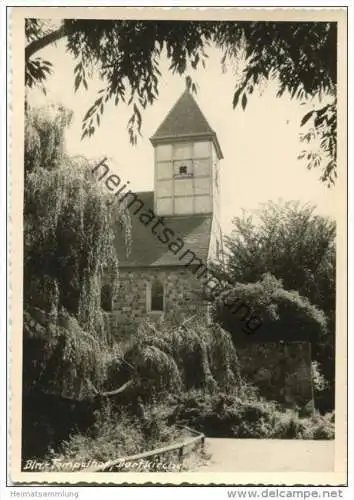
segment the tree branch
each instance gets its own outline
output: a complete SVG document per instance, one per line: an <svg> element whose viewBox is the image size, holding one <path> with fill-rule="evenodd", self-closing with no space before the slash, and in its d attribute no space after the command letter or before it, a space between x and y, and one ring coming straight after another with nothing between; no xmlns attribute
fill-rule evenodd
<svg viewBox="0 0 354 500"><path fill-rule="evenodd" d="M113 396L121 393L131 386L133 382L133 380L130 380L124 384L120 387L112 391L104 392L100 393L101 396Z"/></svg>
<svg viewBox="0 0 354 500"><path fill-rule="evenodd" d="M28 60L33 54L49 45L66 36L67 34L66 29L64 23L61 27L56 30L51 32L39 39L31 42L26 46L25 51L25 61L27 62Z"/></svg>
<svg viewBox="0 0 354 500"><path fill-rule="evenodd" d="M91 387L94 392L97 396L101 396L105 397L112 396L119 394L125 391L128 387L132 385L133 381L134 380L130 380L118 388L112 391L103 392L99 392L92 383L93 382L89 381Z"/></svg>

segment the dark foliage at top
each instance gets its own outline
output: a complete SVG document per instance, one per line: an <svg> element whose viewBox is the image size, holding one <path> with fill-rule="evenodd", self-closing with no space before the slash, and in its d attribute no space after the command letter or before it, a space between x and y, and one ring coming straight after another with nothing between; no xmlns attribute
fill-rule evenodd
<svg viewBox="0 0 354 500"><path fill-rule="evenodd" d="M166 21L102 20L64 19L59 27L48 30L39 19L27 19L26 34L28 42L26 49L26 83L30 88L35 84L43 84L52 67L50 62L34 56L40 49L66 36L66 49L76 60L74 84L76 90L82 86L87 89L89 79L96 70L103 84L95 101L83 118L83 137L92 135L99 124L107 102L113 100L116 105L123 102L131 106L132 112L128 127L131 142L135 144L141 131L143 110L157 99L161 75L158 64L162 55L166 55L170 63L169 71L187 76L187 85L196 92L196 84L189 75L196 69L207 64L208 48L215 45L222 53L221 65L225 68L237 69L240 63L245 63L239 79L235 83L235 92L231 98L233 107L240 105L245 109L249 98L262 81L277 78L279 83L277 96L289 91L292 98L303 99L307 97L330 95L331 102L303 117L302 124L310 123L314 126L301 137L306 144L319 137L322 155L307 151L301 155L307 160L308 168L317 167L322 171L321 180L331 185L336 179L336 70L337 30L336 23L314 22L262 22Z"/></svg>

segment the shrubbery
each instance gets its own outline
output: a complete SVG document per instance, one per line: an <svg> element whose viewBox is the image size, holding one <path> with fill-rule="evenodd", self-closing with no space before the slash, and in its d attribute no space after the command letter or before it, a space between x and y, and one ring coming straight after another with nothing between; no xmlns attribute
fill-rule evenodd
<svg viewBox="0 0 354 500"><path fill-rule="evenodd" d="M90 433L73 435L68 440L63 443L59 452L57 458L70 462L85 462L95 460L98 462L103 462L111 460L117 457L141 452L144 446L144 440L141 428L137 419L133 419L129 416L122 413L113 417L110 415L100 415Z"/></svg>
<svg viewBox="0 0 354 500"><path fill-rule="evenodd" d="M334 439L334 414L328 414L324 416L317 415L305 418L301 418L295 410L283 410L274 402L261 399L252 394L249 396L244 392L237 396L224 394L206 395L198 391L192 391L175 398L175 408L173 416L173 421L191 426L211 437L259 438L298 439Z"/></svg>
<svg viewBox="0 0 354 500"><path fill-rule="evenodd" d="M48 458L48 463L54 463L60 471L60 464L88 464L94 461L101 464L112 460L141 453L156 448L165 446L179 439L186 439L186 431L175 426L167 423L166 407L156 406L146 407L143 418L132 415L124 410L118 412L108 403L105 409L96 413L96 422L86 434L75 434L62 443L56 454Z"/></svg>
<svg viewBox="0 0 354 500"><path fill-rule="evenodd" d="M287 410L285 413L277 412L275 420L275 425L274 432L272 437L286 439L304 439L327 440L334 439L335 428L334 430L334 413L329 413L324 416L320 415L315 415L311 417L301 418L293 411Z"/></svg>
<svg viewBox="0 0 354 500"><path fill-rule="evenodd" d="M199 390L194 390L167 397L164 403L154 403L144 407L143 415L137 416L124 410L118 411L109 405L96 414L96 422L85 435L75 434L63 443L55 457L63 462L81 463L91 461L103 462L164 446L181 439L186 439L187 435L182 426L190 427L211 437L278 439L302 439L327 440L334 439L334 413L329 413L325 416L315 415L311 417L301 418L295 410L283 410L274 402L261 399L251 387L247 386L238 395L222 394L209 394Z"/></svg>

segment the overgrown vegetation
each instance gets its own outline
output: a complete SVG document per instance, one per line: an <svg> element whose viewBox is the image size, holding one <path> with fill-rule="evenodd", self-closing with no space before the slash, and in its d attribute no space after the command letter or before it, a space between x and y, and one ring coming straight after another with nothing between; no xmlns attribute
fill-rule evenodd
<svg viewBox="0 0 354 500"><path fill-rule="evenodd" d="M126 240L129 241L129 221L125 213L116 205L111 205L90 172L90 163L82 158L69 158L65 153L64 130L70 121L70 113L58 107L37 110L26 107L25 145L24 238L24 280L23 365L23 421L23 454L27 454L33 445L42 449L48 437L48 444L57 441L66 424L63 414L65 403L69 409L70 401L80 401L88 397L93 399L92 385L101 389L107 376L107 368L113 359L119 357L102 314L100 303L101 282L104 271L118 272L118 263L114 244L116 236L113 221L126 229ZM84 418L80 413L81 423L73 419L72 426L87 425L89 411L88 407ZM50 422L44 418L51 413Z"/></svg>
<svg viewBox="0 0 354 500"><path fill-rule="evenodd" d="M166 407L155 404L147 406L144 411L144 415L136 415L125 410L115 408L108 401L104 408L96 413L95 423L91 426L85 434L81 433L74 434L62 443L55 454L48 457L48 468L55 468L60 471L61 464L77 464L78 468L91 467L96 463L96 467L117 458L121 458L144 452L176 442L186 440L190 435L183 429L168 424L166 418ZM160 465L152 460L147 464L151 470ZM118 470L124 470L129 471L129 464L122 463ZM169 457L168 463L172 464L176 461L176 457ZM167 460L165 455L161 460Z"/></svg>
<svg viewBox="0 0 354 500"><path fill-rule="evenodd" d="M79 467L89 466L94 462L101 464L119 457L126 457L176 442L183 441L191 437L184 426L190 427L210 437L232 437L237 438L334 440L334 412L325 415L301 416L301 410L284 410L277 403L261 398L254 387L243 385L237 391L227 394L223 392L215 393L195 389L165 396L163 401L158 402L154 399L146 405L142 413L114 408L111 404L105 405L104 410L96 412L96 421L85 434L77 433L62 442L56 453L47 457L49 468L58 470L65 464L75 464ZM177 455L165 455L161 460L172 465L178 463ZM149 466L152 471L158 464L151 460ZM130 470L123 467L123 461L118 470Z"/></svg>
<svg viewBox="0 0 354 500"><path fill-rule="evenodd" d="M86 418L81 428L77 425L71 438L66 437L64 447L60 445L60 440L54 442L49 433L47 446L52 445L58 451L56 456L77 461L91 460L104 461L116 456L127 455L153 448L180 435L171 418L172 405L161 406L173 394L183 395L189 390L201 390L205 396L224 390L237 395L241 387L236 352L229 334L217 325L206 326L196 319L184 324L176 324L172 321L152 324L146 323L141 326L124 352L116 352L117 358L111 357L104 365L106 378L104 384L107 390L111 384L124 384L129 378L131 383L123 392L111 397L104 397L85 407L78 407L82 416L86 411L88 417L95 412L94 420ZM52 426L52 433L55 433L56 421L50 418L47 424ZM61 430L64 424L62 418L58 424ZM46 440L41 426L41 440ZM73 418L78 420L78 414L74 413Z"/></svg>
<svg viewBox="0 0 354 500"><path fill-rule="evenodd" d="M220 437L252 438L305 439L334 439L334 413L329 413L324 416L318 414L310 417L300 417L298 411L292 410L283 410L274 402L263 399L248 387L238 395L221 393L208 396L198 391L190 391L175 399L175 407L173 420L187 424L209 436Z"/></svg>
<svg viewBox="0 0 354 500"><path fill-rule="evenodd" d="M217 319L232 335L236 345L245 341L307 341L311 343L313 360L317 362L317 371L325 377L326 384L322 391L318 402L323 412L330 411L334 409L335 343L335 315L336 231L335 222L330 218L315 214L315 206L303 205L295 201L278 203L268 202L255 211L247 212L233 220L233 231L226 239L226 255L225 262L215 268L215 274L224 285L213 293ZM240 323L240 316L247 315L246 308L251 310L251 317L258 318L250 321L250 332L241 330L245 322ZM236 314L232 313L232 304L244 304Z"/></svg>
<svg viewBox="0 0 354 500"><path fill-rule="evenodd" d="M173 321L154 324L150 322L142 323L124 358L136 368L136 394L144 400L152 398L163 398L170 393L181 392L191 389L201 389L208 392L214 392L219 390L230 391L237 391L240 385L240 377L236 352L229 334L217 325L204 325L199 317L184 323L175 324Z"/></svg>
<svg viewBox="0 0 354 500"><path fill-rule="evenodd" d="M296 290L285 290L282 281L267 273L260 277L256 282L227 284L218 294L214 302L215 316L222 324L226 328L233 333L233 337L236 344L253 340L257 342L305 340L314 342L326 335L327 329L326 317L322 311L311 303L307 298L302 296ZM248 313L248 308L251 312L255 323L257 318L257 328L250 332L241 332L240 318ZM249 335L254 335L252 340Z"/></svg>

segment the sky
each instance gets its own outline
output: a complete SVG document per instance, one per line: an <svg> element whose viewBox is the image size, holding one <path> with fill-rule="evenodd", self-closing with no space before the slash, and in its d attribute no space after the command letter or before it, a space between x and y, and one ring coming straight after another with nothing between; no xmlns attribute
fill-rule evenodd
<svg viewBox="0 0 354 500"><path fill-rule="evenodd" d="M329 189L319 181L320 171L309 171L303 161L296 159L299 152L304 149L299 139L301 118L308 110L313 108L314 102L302 102L291 100L289 96L276 97L277 82L271 81L249 98L246 109L237 108L233 111L232 100L237 79L231 66L224 74L220 65L221 53L211 47L205 70L201 68L191 73L192 78L199 85L196 99L200 108L218 137L224 157L220 164L221 206L221 225L224 235L232 230L232 218L241 214L242 209L255 209L268 200L299 200L304 203L309 202L316 205L318 214L334 216L336 209L336 188ZM73 70L76 61L65 52L65 42L62 40L55 45L44 49L36 55L51 61L54 67L46 85L46 96L39 90L30 90L29 100L32 105L39 106L57 103L73 111L73 121L66 134L67 152L73 155L83 155L89 158L110 157L113 171L125 181L130 181L130 188L135 191L153 190L154 174L153 147L149 140L168 113L185 88L185 76L174 75L168 71L167 59L162 59L160 67L162 75L159 85L159 97L151 107L146 109L143 115L142 136L135 147L129 143L127 124L132 111L121 102L116 108L112 103L106 107L100 126L92 137L81 141L81 125L83 116L96 98L97 91L104 86L95 76L89 81L88 91L82 89L75 93Z"/></svg>

